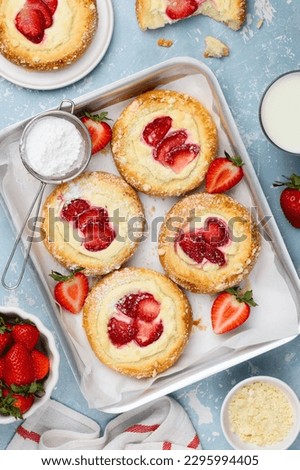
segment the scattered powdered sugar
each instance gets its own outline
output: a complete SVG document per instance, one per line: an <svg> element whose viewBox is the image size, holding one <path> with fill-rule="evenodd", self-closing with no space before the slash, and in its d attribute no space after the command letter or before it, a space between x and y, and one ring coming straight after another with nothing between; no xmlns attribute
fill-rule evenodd
<svg viewBox="0 0 300 470"><path fill-rule="evenodd" d="M268 25L272 22L274 14L276 11L269 0L256 0L255 3L255 12L258 17L264 19L267 23Z"/></svg>
<svg viewBox="0 0 300 470"><path fill-rule="evenodd" d="M29 131L26 141L26 151L28 163L35 172L44 177L60 176L64 176L74 169L79 168L82 163L84 155L84 140L74 124L63 118L52 117L48 116L38 120Z"/></svg>

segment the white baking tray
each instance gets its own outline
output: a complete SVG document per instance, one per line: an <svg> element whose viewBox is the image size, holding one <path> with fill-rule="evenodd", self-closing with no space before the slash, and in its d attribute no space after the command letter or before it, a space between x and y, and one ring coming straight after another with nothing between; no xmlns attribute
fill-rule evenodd
<svg viewBox="0 0 300 470"><path fill-rule="evenodd" d="M267 261L259 260L250 278L251 288L260 297L259 314L255 314L246 327L231 334L216 338L211 331L208 312L212 297L188 293L194 312L195 318L204 328L193 328L191 339L178 364L154 380L140 380L124 377L99 363L90 349L81 326L81 315L75 316L61 311L52 299L53 283L48 275L51 269L61 270L45 249L42 243L32 245L32 259L50 303L49 312L53 319L53 323L70 363L72 369L90 406L105 412L116 413L122 412L179 389L291 341L299 332L299 315L300 281L273 216L263 228L263 255ZM162 63L76 99L76 114L80 115L84 111L94 112L106 109L115 120L126 103L142 92L158 87L174 89L187 92L199 99L210 109L217 121L219 131L221 151L226 144L226 149L241 156L245 162L246 178L230 195L254 209L259 221L265 216L271 216L271 212L221 89L214 75L205 64L190 58L177 58ZM0 131L0 159L1 193L5 207L13 218L17 230L20 226L37 184L24 170L18 154L18 143L27 119ZM149 241L134 256L128 264L148 267L162 271L155 250L155 245ZM140 194L147 217L163 216L177 198L153 198ZM90 169L117 172L110 154L93 156ZM285 298L276 300L276 282L281 282ZM273 314L276 321L263 323L262 318L271 318ZM95 376L90 376L88 369L97 368ZM288 310L284 312L284 303ZM266 250L271 252L266 256Z"/></svg>

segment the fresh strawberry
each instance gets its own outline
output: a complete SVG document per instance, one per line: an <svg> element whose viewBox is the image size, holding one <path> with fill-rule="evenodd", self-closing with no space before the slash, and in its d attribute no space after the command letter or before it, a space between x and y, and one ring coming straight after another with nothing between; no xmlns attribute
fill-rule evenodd
<svg viewBox="0 0 300 470"><path fill-rule="evenodd" d="M74 222L81 213L89 209L90 208L90 204L85 200L81 199L74 199L69 202L65 204L64 205L61 212L61 217L68 221L69 222Z"/></svg>
<svg viewBox="0 0 300 470"><path fill-rule="evenodd" d="M34 394L25 395L14 393L7 389L3 389L0 398L0 415L9 416L13 416L16 418L23 418L23 416L31 407L34 401Z"/></svg>
<svg viewBox="0 0 300 470"><path fill-rule="evenodd" d="M112 317L108 323L108 334L111 341L117 348L128 343L134 339L137 332L136 328L132 321L122 321L120 318Z"/></svg>
<svg viewBox="0 0 300 470"><path fill-rule="evenodd" d="M171 149L166 156L166 162L168 166L170 166L173 171L178 174L192 161L196 158L199 153L200 149L199 145L193 144L185 144Z"/></svg>
<svg viewBox="0 0 300 470"><path fill-rule="evenodd" d="M151 146L156 147L162 140L171 128L172 124L172 118L168 116L162 116L155 119L148 124L146 126L143 131L143 138L146 143Z"/></svg>
<svg viewBox="0 0 300 470"><path fill-rule="evenodd" d="M26 9L27 7L33 10L37 10L41 12L44 18L45 24L45 28L48 28L52 26L53 22L52 14L51 13L49 8L46 3L42 0L26 0Z"/></svg>
<svg viewBox="0 0 300 470"><path fill-rule="evenodd" d="M152 294L148 293L141 293L140 296L136 309L138 318L146 322L151 322L156 319L160 312L161 304L156 300Z"/></svg>
<svg viewBox="0 0 300 470"><path fill-rule="evenodd" d="M209 217L211 218L206 219L204 229L202 233L203 239L209 244L216 247L223 246L227 244L229 240L229 233L226 225L223 221L218 218L214 217Z"/></svg>
<svg viewBox="0 0 300 470"><path fill-rule="evenodd" d="M92 252L101 251L109 247L115 238L116 237L116 233L108 223L104 224L100 221L95 222L88 222L84 230L84 241L83 245L87 250Z"/></svg>
<svg viewBox="0 0 300 470"><path fill-rule="evenodd" d="M283 212L285 216L292 226L296 228L300 228L300 176L293 174L289 178L285 177L288 180L285 182L275 182L273 186L277 187L282 186L287 186L282 192L280 198L280 204Z"/></svg>
<svg viewBox="0 0 300 470"><path fill-rule="evenodd" d="M170 166L168 163L169 154L170 150L171 150L182 145L186 142L188 136L186 130L179 130L171 133L161 141L153 153L155 159L157 160L165 166Z"/></svg>
<svg viewBox="0 0 300 470"><path fill-rule="evenodd" d="M149 345L158 340L163 332L163 325L162 321L156 322L148 322L144 321L139 318L134 319L134 324L137 329L137 332L134 338L137 344L141 347L145 347Z"/></svg>
<svg viewBox="0 0 300 470"><path fill-rule="evenodd" d="M0 356L2 355L11 343L12 342L11 333L11 328L7 325L2 317L0 317Z"/></svg>
<svg viewBox="0 0 300 470"><path fill-rule="evenodd" d="M193 14L197 10L199 5L199 1L195 0L169 0L169 3L167 8L166 11L167 16L173 20L177 20L185 18Z"/></svg>
<svg viewBox="0 0 300 470"><path fill-rule="evenodd" d="M0 357L0 380L3 379L4 369L4 357Z"/></svg>
<svg viewBox="0 0 300 470"><path fill-rule="evenodd" d="M208 169L206 176L206 191L211 194L218 193L222 193L228 191L240 182L244 175L244 172L242 167L244 164L239 156L232 157L225 151L225 157L220 157L213 160Z"/></svg>
<svg viewBox="0 0 300 470"><path fill-rule="evenodd" d="M59 282L55 285L54 292L54 296L56 301L64 308L70 312L74 314L79 313L83 306L88 293L89 289L88 279L86 275L79 271L83 270L81 268L74 271L68 275L63 275L53 270L50 275L54 280Z"/></svg>
<svg viewBox="0 0 300 470"><path fill-rule="evenodd" d="M127 295L126 295L119 300L116 305L116 309L122 314L132 318L135 318L137 315L137 307L139 299L141 294L139 293L135 294L131 293Z"/></svg>
<svg viewBox="0 0 300 470"><path fill-rule="evenodd" d="M19 385L28 385L34 382L35 377L32 359L30 353L26 347L21 343L14 343L8 351L4 357L4 364L3 379L7 386L11 386L12 384Z"/></svg>
<svg viewBox="0 0 300 470"><path fill-rule="evenodd" d="M58 0L43 0L43 3L46 4L50 11L52 15L54 14L57 8L58 2Z"/></svg>
<svg viewBox="0 0 300 470"><path fill-rule="evenodd" d="M36 44L40 43L43 40L45 28L45 18L40 10L34 9L29 7L25 5L21 10L20 10L15 19L15 24L18 31L22 34L30 41Z"/></svg>
<svg viewBox="0 0 300 470"><path fill-rule="evenodd" d="M210 262L214 264L218 264L220 266L226 265L226 261L224 253L222 251L215 247L206 243L206 245L204 257Z"/></svg>
<svg viewBox="0 0 300 470"><path fill-rule="evenodd" d="M34 349L31 353L32 360L35 373L35 380L41 380L45 378L49 372L50 364L49 358L43 353L40 351L36 349Z"/></svg>
<svg viewBox="0 0 300 470"><path fill-rule="evenodd" d="M93 115L89 113L85 113L85 114L81 119L82 123L86 126L89 132L92 142L92 155L98 152L107 146L107 144L111 141L112 135L112 130L109 124L105 121L109 119L107 116L108 112L103 112L100 114Z"/></svg>
<svg viewBox="0 0 300 470"><path fill-rule="evenodd" d="M211 319L213 331L217 334L222 334L230 331L242 325L248 318L250 314L250 307L253 307L257 305L254 301L252 295L252 291L248 291L243 294L241 293L239 288L235 287L227 290L219 294L214 301L211 310Z"/></svg>
<svg viewBox="0 0 300 470"><path fill-rule="evenodd" d="M35 347L40 337L40 335L39 331L36 326L29 323L21 323L14 325L14 326L12 330L12 337L15 343L21 343L30 351Z"/></svg>

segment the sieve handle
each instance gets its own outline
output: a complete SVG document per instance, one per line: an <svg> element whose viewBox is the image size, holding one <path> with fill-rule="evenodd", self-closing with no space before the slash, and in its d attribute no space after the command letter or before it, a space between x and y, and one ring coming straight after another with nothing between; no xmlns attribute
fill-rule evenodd
<svg viewBox="0 0 300 470"><path fill-rule="evenodd" d="M9 290L13 290L17 288L20 284L22 280L25 270L26 265L28 260L33 239L33 235L35 230L35 225L40 209L42 198L46 183L41 182L40 186L36 195L32 203L25 219L18 235L13 246L13 248L7 262L2 275L1 282L4 288ZM30 216L37 202L37 205L35 215L35 222L30 234L28 241L27 249L24 254L24 259L21 267L21 271L19 276L15 284L11 285L6 283L6 276L10 267L23 234Z"/></svg>

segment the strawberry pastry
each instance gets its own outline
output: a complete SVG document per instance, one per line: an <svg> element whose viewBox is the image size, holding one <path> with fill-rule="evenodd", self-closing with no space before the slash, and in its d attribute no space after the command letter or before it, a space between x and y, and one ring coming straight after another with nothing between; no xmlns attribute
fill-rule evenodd
<svg viewBox="0 0 300 470"><path fill-rule="evenodd" d="M148 377L153 377L169 368L177 361L184 349L190 334L192 323L192 311L188 300L184 293L169 279L164 275L152 270L141 268L124 268L105 277L94 286L88 296L83 309L83 325L92 348L101 362L113 369L124 374L139 378Z"/></svg>
<svg viewBox="0 0 300 470"><path fill-rule="evenodd" d="M172 196L184 194L198 186L202 183L209 165L216 155L218 140L216 127L208 111L199 101L185 94L168 90L152 90L139 96L125 108L113 127L112 146L113 157L120 172L127 182L142 192L156 196Z"/></svg>
<svg viewBox="0 0 300 470"><path fill-rule="evenodd" d="M220 292L228 288L235 286L248 276L256 261L260 248L260 235L257 227L246 208L225 194L215 194L201 193L185 197L173 206L165 218L159 237L159 254L161 263L168 275L181 286L193 292L210 294Z"/></svg>
<svg viewBox="0 0 300 470"><path fill-rule="evenodd" d="M84 268L83 273L87 275L102 275L120 267L136 250L144 228L144 217L142 205L135 191L119 177L108 173L100 172L94 172L83 174L70 182L61 184L49 195L44 204L43 211L43 222L41 230L44 243L51 254L64 266L72 270L79 268Z"/></svg>
<svg viewBox="0 0 300 470"><path fill-rule="evenodd" d="M0 53L10 61L22 67L37 70L55 70L69 65L78 59L85 51L91 42L97 26L97 9L95 0L6 0L0 2Z"/></svg>
<svg viewBox="0 0 300 470"><path fill-rule="evenodd" d="M217 21L222 22L234 30L240 29L244 22L246 17L246 0L136 0L136 13L139 24L142 30L159 28L186 18L197 15L205 15L210 17Z"/></svg>

